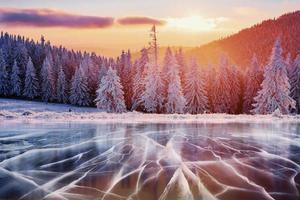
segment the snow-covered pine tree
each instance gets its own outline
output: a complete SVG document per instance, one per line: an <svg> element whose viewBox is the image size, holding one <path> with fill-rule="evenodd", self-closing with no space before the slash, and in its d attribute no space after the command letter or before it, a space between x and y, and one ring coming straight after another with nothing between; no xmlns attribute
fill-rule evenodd
<svg viewBox="0 0 300 200"><path fill-rule="evenodd" d="M91 102L96 98L96 94L97 86L99 81L98 78L99 72L99 68L93 61L90 55L89 54L85 54L84 57L81 62L81 66L83 67L84 73L88 78L88 85L90 96L90 102Z"/></svg>
<svg viewBox="0 0 300 200"><path fill-rule="evenodd" d="M0 96L8 96L10 92L9 78L9 74L8 69L4 56L3 50L1 48L0 50Z"/></svg>
<svg viewBox="0 0 300 200"><path fill-rule="evenodd" d="M117 72L110 67L107 72L107 73L102 79L97 91L97 97L95 100L98 109L104 110L104 111L112 113L121 113L126 111L123 88L120 82L120 78L117 74Z"/></svg>
<svg viewBox="0 0 300 200"><path fill-rule="evenodd" d="M133 83L133 91L132 102L132 106L131 110L137 110L141 111L143 108L142 109L141 96L142 94L145 89L145 84L146 70L147 72L146 66L149 61L148 52L148 50L144 48L141 51L141 56L138 60L135 65L135 69L136 67Z"/></svg>
<svg viewBox="0 0 300 200"><path fill-rule="evenodd" d="M282 57L282 53L281 42L278 38L275 42L270 59L269 64L265 67L264 78L262 85L262 89L258 93L258 94L254 99L256 103L254 103L254 109L251 111L255 114L272 114L275 110L279 109L282 114L286 114L290 113L290 109L295 109L295 102L290 96L290 87L289 80L287 75L286 64Z"/></svg>
<svg viewBox="0 0 300 200"><path fill-rule="evenodd" d="M291 53L288 53L286 56L285 60L286 64L287 74L290 79L292 71L293 69L292 70L292 65L291 61L292 63L292 58Z"/></svg>
<svg viewBox="0 0 300 200"><path fill-rule="evenodd" d="M191 66L189 71L187 72L185 89L184 90L186 102L187 102L186 111L187 112L191 114L195 114L204 113L208 111L208 103L207 92L205 88L204 77L202 76L198 65L196 59L191 60Z"/></svg>
<svg viewBox="0 0 300 200"><path fill-rule="evenodd" d="M147 66L148 70L147 75L145 79L145 89L143 93L142 92L141 100L142 104L145 109L146 112L154 113L158 113L162 112L163 108L164 98L165 100L163 80L162 80L159 68L157 65L156 67L154 63L148 63Z"/></svg>
<svg viewBox="0 0 300 200"><path fill-rule="evenodd" d="M256 55L254 54L251 61L251 64L247 71L246 75L244 96L243 101L244 99L243 106L243 112L249 114L250 114L250 112L253 108L254 101L254 97L256 96L258 91L260 90L260 86L263 80L263 72L261 67L258 62Z"/></svg>
<svg viewBox="0 0 300 200"><path fill-rule="evenodd" d="M167 87L167 95L165 109L167 113L183 113L185 108L186 102L186 101L183 95L179 73L179 66L178 66L176 58L172 56L169 63L169 70L167 73L168 79L169 79Z"/></svg>
<svg viewBox="0 0 300 200"><path fill-rule="evenodd" d="M31 99L33 99L39 95L39 85L37 76L35 68L33 65L31 58L32 57L29 57L28 62L26 68L25 82L24 89L23 93L24 97Z"/></svg>
<svg viewBox="0 0 300 200"><path fill-rule="evenodd" d="M84 72L83 66L81 64L76 70L76 71L72 79L71 89L70 93L70 97L69 99L71 104L81 106L86 106L90 105L90 99L88 85L88 78Z"/></svg>
<svg viewBox="0 0 300 200"><path fill-rule="evenodd" d="M108 64L106 62L102 61L99 71L98 78L98 86L100 84L102 79L106 74L108 70L106 66Z"/></svg>
<svg viewBox="0 0 300 200"><path fill-rule="evenodd" d="M290 80L291 90L291 96L296 102L296 106L298 114L300 111L300 54L298 54L295 60L292 64L292 68Z"/></svg>
<svg viewBox="0 0 300 200"><path fill-rule="evenodd" d="M24 44L23 43L19 43L16 48L15 51L14 56L20 71L20 75L21 83L22 89L24 85L26 66L28 62L28 52Z"/></svg>
<svg viewBox="0 0 300 200"><path fill-rule="evenodd" d="M179 73L181 81L182 88L183 87L185 86L186 71L184 70L186 70L186 66L183 53L182 50L182 48L181 48L176 52L175 56L179 67Z"/></svg>
<svg viewBox="0 0 300 200"><path fill-rule="evenodd" d="M40 74L41 80L41 96L43 101L48 102L53 100L53 96L54 91L53 84L54 80L52 79L53 77L53 69L50 62L48 55L47 55L44 60Z"/></svg>
<svg viewBox="0 0 300 200"><path fill-rule="evenodd" d="M229 78L230 78L228 73L229 63L227 56L223 55L222 55L220 59L219 69L216 80L215 93L215 102L214 109L216 113L230 113L231 100L230 87L230 82Z"/></svg>
<svg viewBox="0 0 300 200"><path fill-rule="evenodd" d="M213 113L214 112L214 108L216 96L215 90L216 78L216 70L214 66L210 64L207 67L206 73L205 84L205 91L207 92L208 106L208 110Z"/></svg>
<svg viewBox="0 0 300 200"><path fill-rule="evenodd" d="M232 114L237 114L241 109L238 108L241 107L240 103L242 98L241 93L240 72L236 66L234 65L230 67L228 65L227 69L227 73L228 77L230 90L229 89L230 99L230 106L229 113Z"/></svg>
<svg viewBox="0 0 300 200"><path fill-rule="evenodd" d="M10 84L11 90L10 94L14 96L18 97L22 95L22 84L20 76L20 70L16 60L14 60L14 63L12 69L10 80Z"/></svg>
<svg viewBox="0 0 300 200"><path fill-rule="evenodd" d="M68 87L67 82L66 80L64 71L62 65L60 64L59 68L57 84L56 91L57 89L56 95L57 101L61 103L67 103L68 101Z"/></svg>

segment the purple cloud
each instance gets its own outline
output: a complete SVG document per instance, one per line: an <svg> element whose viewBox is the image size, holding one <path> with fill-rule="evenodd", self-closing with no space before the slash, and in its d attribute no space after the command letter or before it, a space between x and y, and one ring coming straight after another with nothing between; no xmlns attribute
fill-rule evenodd
<svg viewBox="0 0 300 200"><path fill-rule="evenodd" d="M118 19L117 22L122 25L154 25L152 24L159 25L163 25L167 22L166 21L159 19L152 18L148 17L134 16L130 17L126 17Z"/></svg>
<svg viewBox="0 0 300 200"><path fill-rule="evenodd" d="M0 23L10 26L23 26L46 27L55 27L78 28L104 28L112 26L114 23L114 18L110 17L104 17L88 16L72 14L67 13L49 9L26 9L4 8L0 8Z"/></svg>

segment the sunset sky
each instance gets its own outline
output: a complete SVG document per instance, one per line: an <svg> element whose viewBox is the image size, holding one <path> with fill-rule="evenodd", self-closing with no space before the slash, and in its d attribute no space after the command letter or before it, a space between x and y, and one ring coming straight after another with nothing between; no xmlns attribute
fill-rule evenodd
<svg viewBox="0 0 300 200"><path fill-rule="evenodd" d="M148 44L149 29L153 23L158 24L159 38L160 46L198 46L202 44L236 32L243 28L253 25L265 19L277 17L282 14L300 9L300 0L253 0L249 1L241 0L220 0L216 1L208 0L153 0L151 1L133 0L27 0L0 0L0 25L1 29L10 33L24 35L31 38L38 39L42 34L53 44L59 45L61 44L69 48L93 51L106 55L113 56L117 54L123 49L129 48L135 51Z"/></svg>

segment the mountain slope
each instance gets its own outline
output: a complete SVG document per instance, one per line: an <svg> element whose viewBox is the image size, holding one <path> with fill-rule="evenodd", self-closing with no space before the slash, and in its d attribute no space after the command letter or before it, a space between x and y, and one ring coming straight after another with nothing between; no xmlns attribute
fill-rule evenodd
<svg viewBox="0 0 300 200"><path fill-rule="evenodd" d="M262 23L255 25L250 28L244 29L237 33L226 38L214 41L202 46L186 52L186 56L194 56L198 58L200 63L214 63L218 62L219 53L226 52L233 61L242 68L245 68L249 63L253 53L255 53L262 64L266 64L269 58L274 41L278 36L281 37L284 57L290 52L293 60L299 52L300 54L300 10L292 13L285 14L276 19L272 19L264 21Z"/></svg>

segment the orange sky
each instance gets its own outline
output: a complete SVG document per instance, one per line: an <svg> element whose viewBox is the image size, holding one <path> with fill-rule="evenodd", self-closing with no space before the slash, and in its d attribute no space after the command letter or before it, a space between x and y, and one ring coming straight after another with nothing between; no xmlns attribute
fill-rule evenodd
<svg viewBox="0 0 300 200"><path fill-rule="evenodd" d="M148 34L151 27L151 20L163 21L163 25L158 26L158 37L160 46L182 46L187 47L198 46L208 42L231 34L260 22L265 19L277 17L284 13L296 10L300 7L300 1L296 0L256 0L250 1L234 0L230 1L226 0L213 1L205 0L188 0L184 1L176 0L156 0L149 2L134 0L115 0L111 1L97 0L84 1L74 0L51 0L42 1L34 0L21 1L17 0L2 0L0 3L0 28L10 33L23 35L37 40L42 35L53 44L57 45L61 45L78 50L94 51L107 56L115 56L119 54L121 50L130 48L132 51L136 51L147 45L149 39ZM119 20L128 17L135 18L127 24L122 24ZM104 25L102 23L111 23Z"/></svg>

